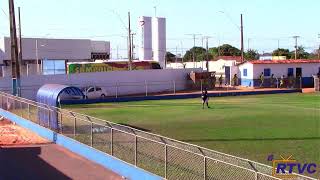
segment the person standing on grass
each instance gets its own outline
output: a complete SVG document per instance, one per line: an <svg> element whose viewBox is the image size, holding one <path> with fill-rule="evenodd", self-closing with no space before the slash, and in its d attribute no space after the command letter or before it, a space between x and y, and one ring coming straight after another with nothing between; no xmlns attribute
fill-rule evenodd
<svg viewBox="0 0 320 180"><path fill-rule="evenodd" d="M234 74L233 81L233 85L236 86L238 85L238 79L237 74Z"/></svg>
<svg viewBox="0 0 320 180"><path fill-rule="evenodd" d="M213 90L215 88L216 82L216 76L214 72L212 75L212 80Z"/></svg>
<svg viewBox="0 0 320 180"><path fill-rule="evenodd" d="M202 97L201 95L203 108L204 110L204 105L206 104L208 109L209 108L210 108L208 104L208 102L209 98L207 93L207 89L205 89L202 93Z"/></svg>
<svg viewBox="0 0 320 180"><path fill-rule="evenodd" d="M274 87L274 83L275 77L274 79L274 74L272 74L270 78L270 87L273 88Z"/></svg>
<svg viewBox="0 0 320 180"><path fill-rule="evenodd" d="M284 77L285 79L284 75L282 75L280 81L280 88L284 86Z"/></svg>
<svg viewBox="0 0 320 180"><path fill-rule="evenodd" d="M261 81L260 87L262 87L264 83L264 75L263 71L260 75L260 83Z"/></svg>
<svg viewBox="0 0 320 180"><path fill-rule="evenodd" d="M222 75L220 75L219 80L219 87L221 88L222 87L223 79Z"/></svg>

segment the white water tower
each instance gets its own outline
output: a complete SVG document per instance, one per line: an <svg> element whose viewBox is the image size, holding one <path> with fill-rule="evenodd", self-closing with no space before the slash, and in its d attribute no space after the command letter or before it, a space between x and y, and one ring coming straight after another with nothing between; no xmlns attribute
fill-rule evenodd
<svg viewBox="0 0 320 180"><path fill-rule="evenodd" d="M152 19L152 44L153 56L153 60L159 62L160 66L163 68L165 68L165 64L166 46L166 18L154 17Z"/></svg>
<svg viewBox="0 0 320 180"><path fill-rule="evenodd" d="M140 61L147 60L152 60L152 18L150 17L142 16L140 17L139 18L139 35L141 40L139 50L139 59Z"/></svg>

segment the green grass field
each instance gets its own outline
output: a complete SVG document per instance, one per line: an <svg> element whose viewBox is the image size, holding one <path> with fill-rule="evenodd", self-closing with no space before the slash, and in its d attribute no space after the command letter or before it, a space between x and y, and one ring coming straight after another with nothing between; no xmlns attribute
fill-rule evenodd
<svg viewBox="0 0 320 180"><path fill-rule="evenodd" d="M215 150L268 164L267 157L270 154L274 154L276 158L280 158L279 155L288 156L292 154L294 158L300 162L315 162L320 163L320 94L291 94L264 95L210 98L211 109L202 109L200 99L147 101L120 103L107 103L84 105L72 105L63 107L79 112L114 122L126 124L146 129L153 133L157 133L166 136L187 142L200 145Z"/></svg>

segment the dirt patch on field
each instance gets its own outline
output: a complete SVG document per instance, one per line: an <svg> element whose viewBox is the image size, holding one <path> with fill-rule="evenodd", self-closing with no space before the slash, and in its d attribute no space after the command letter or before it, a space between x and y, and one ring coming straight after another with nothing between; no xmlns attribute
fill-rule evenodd
<svg viewBox="0 0 320 180"><path fill-rule="evenodd" d="M9 120L1 118L0 121L0 146L4 146L21 145L41 144L45 144L50 143L49 141L41 137L30 131L16 125L9 121Z"/></svg>

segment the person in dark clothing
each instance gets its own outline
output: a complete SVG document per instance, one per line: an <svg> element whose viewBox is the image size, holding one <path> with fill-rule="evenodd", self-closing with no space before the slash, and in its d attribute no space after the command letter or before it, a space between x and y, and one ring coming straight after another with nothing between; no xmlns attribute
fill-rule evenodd
<svg viewBox="0 0 320 180"><path fill-rule="evenodd" d="M222 75L220 75L219 80L219 87L222 88L223 79Z"/></svg>
<svg viewBox="0 0 320 180"><path fill-rule="evenodd" d="M202 97L201 95L203 108L204 110L204 105L206 104L208 109L209 108L210 108L208 104L209 97L208 96L206 88L202 93Z"/></svg>

